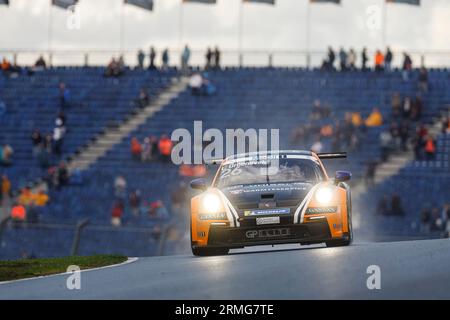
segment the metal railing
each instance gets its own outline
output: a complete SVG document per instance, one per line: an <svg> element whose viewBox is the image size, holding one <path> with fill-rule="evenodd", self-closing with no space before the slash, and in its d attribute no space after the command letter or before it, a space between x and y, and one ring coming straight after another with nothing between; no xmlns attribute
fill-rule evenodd
<svg viewBox="0 0 450 320"><path fill-rule="evenodd" d="M136 66L138 49L128 50L100 50L96 49L76 50L55 50L11 49L0 49L0 57L5 57L23 66L32 65L42 54L50 66L105 66L112 57L123 55L126 64L130 66ZM241 51L230 49L221 50L221 66L270 67L319 67L326 57L326 52L322 50L305 51L299 50L245 50ZM426 50L413 50L408 52L412 58L415 66L419 66L423 63L428 67L450 67L450 51ZM205 50L196 49L191 51L190 65L201 67L205 65ZM169 49L170 65L175 66L180 65L181 49ZM397 51L394 54L393 67L400 67L403 59L403 52ZM373 67L374 51L368 51L369 61L368 65ZM157 53L156 64L161 65L161 49ZM361 62L361 52L357 51L357 67ZM146 50L145 64L149 65L148 50ZM338 55L336 51L336 66L338 63Z"/></svg>

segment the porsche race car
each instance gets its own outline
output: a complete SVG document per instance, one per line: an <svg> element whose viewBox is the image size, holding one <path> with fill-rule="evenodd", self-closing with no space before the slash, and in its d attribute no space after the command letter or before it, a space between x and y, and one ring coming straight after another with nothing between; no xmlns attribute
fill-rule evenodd
<svg viewBox="0 0 450 320"><path fill-rule="evenodd" d="M307 244L324 243L328 246L349 246L353 240L351 194L349 186L346 182L351 179L351 173L339 170L333 178L329 178L321 160L325 159L346 158L346 153L318 154L308 151L273 151L269 152L251 153L232 156L215 162L220 165L210 187L203 178L191 181L191 187L203 192L191 199L191 245L193 254L199 256L227 254L230 249L259 245L270 245L294 243Z"/></svg>

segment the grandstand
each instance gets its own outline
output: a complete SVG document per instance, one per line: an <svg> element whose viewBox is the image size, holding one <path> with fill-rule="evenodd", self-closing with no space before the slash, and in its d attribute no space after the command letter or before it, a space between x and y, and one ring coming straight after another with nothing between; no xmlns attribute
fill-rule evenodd
<svg viewBox="0 0 450 320"><path fill-rule="evenodd" d="M331 118L320 120L320 125L344 117L345 112L360 112L363 118L367 117L374 106L379 107L385 119L384 126L367 129L357 150L350 153L348 161L340 164L354 172L355 183L361 180L366 162L380 157L378 134L389 126L391 94L398 91L402 96L415 96L417 89L417 71L409 82L403 82L400 70L389 73L361 72L332 73L294 68L229 68L208 71L208 78L218 89L217 95L209 97L193 96L188 88L130 133L82 172L83 184L50 191L51 202L40 213L39 222L20 229L4 223L2 230L0 258L20 257L25 254L37 256L55 256L73 253L76 230L80 230L81 238L77 241L76 252L80 254L107 252L118 252L130 255L152 255L169 252L162 250L161 235L173 221L183 221L179 215L187 215L187 201L184 208L178 213L170 207L172 191L177 188L180 180L177 167L170 163L153 162L147 163L134 161L129 152L131 136L142 140L151 135L170 134L175 128L191 128L195 120L202 119L204 128L280 128L281 148L310 148L291 142L292 129L309 123L312 103L318 98L331 107ZM120 125L133 116L130 104L140 87L148 87L154 98L167 87L175 74L152 71L127 70L124 76L117 79L104 79L102 68L54 68L31 77L24 75L14 79L0 77L3 88L0 97L8 106L8 111L1 119L1 142L13 145L15 152L13 166L4 170L11 178L14 188L18 189L42 176L43 172L31 156L31 127L49 131L58 108L55 93L59 82L64 81L73 93L73 105L66 110L69 130L64 147L64 158L68 159L76 153L83 153L83 146L101 137L101 133ZM376 208L376 203L383 194L400 190L407 214L404 219L388 217L379 221L379 228L375 231L395 235L419 235L420 209L428 204L441 205L448 201L449 179L448 135L441 135L438 141L438 153L435 161L412 161L396 175L368 190L361 198L363 203L371 203L370 208ZM128 191L139 189L145 201L162 200L169 210L170 217L163 219L150 219L143 213L139 219L134 219L127 206L122 228L110 228L110 211L115 199L113 183L118 174L124 176L128 183ZM425 107L423 121L430 124L436 120L450 101L448 70L429 70L430 90L423 98ZM359 213L368 221L378 216L375 209ZM87 227L77 229L77 222L89 218ZM331 147L328 140L324 139L326 149ZM173 241L182 241L183 237L179 235ZM410 194L421 194L412 200Z"/></svg>

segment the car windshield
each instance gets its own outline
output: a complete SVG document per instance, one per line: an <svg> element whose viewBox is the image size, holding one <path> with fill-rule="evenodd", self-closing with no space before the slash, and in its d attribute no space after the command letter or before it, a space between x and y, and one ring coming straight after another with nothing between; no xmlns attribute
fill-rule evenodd
<svg viewBox="0 0 450 320"><path fill-rule="evenodd" d="M224 187L236 185L261 184L289 183L292 182L311 182L316 183L323 180L323 174L320 165L314 158L307 156L282 156L271 159L250 158L230 160L223 164L218 175L216 183L217 187Z"/></svg>

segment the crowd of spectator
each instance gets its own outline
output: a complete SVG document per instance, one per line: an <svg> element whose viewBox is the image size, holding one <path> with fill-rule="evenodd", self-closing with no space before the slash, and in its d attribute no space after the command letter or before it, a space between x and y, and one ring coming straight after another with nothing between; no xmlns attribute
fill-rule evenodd
<svg viewBox="0 0 450 320"><path fill-rule="evenodd" d="M129 222L132 223L139 220L141 216L147 215L148 218L154 220L163 220L169 218L169 212L161 199L144 201L142 198L142 192L138 189L129 190L127 181L124 176L120 175L114 179L114 201L111 210L111 225L118 228L124 224L124 217L128 207L130 216Z"/></svg>
<svg viewBox="0 0 450 320"><path fill-rule="evenodd" d="M326 58L323 60L321 68L324 71L336 71L337 69L335 65L338 58L339 71L354 71L358 69L357 64L358 59L356 51L351 47L347 52L342 46L337 54L331 46L328 49ZM388 46L384 54L381 50L376 50L373 60L373 69L378 72L388 72L392 71L392 63L394 58L394 54ZM413 62L411 56L405 52L403 54L402 72L403 78L405 81L409 80L409 75L413 66ZM363 48L360 55L361 61L359 70L366 71L370 69L369 63L370 59L367 52L367 48Z"/></svg>
<svg viewBox="0 0 450 320"><path fill-rule="evenodd" d="M433 232L437 232L441 233L443 237L448 238L450 235L450 204L446 203L441 207L435 206L437 207L429 208L430 207L425 208L421 211L420 220L420 232L426 234Z"/></svg>
<svg viewBox="0 0 450 320"><path fill-rule="evenodd" d="M131 138L130 149L131 155L133 160L141 162L160 161L165 162L169 162L171 158L171 154L173 146L172 140L166 135L162 135L159 139L155 136L145 137L142 144L136 137Z"/></svg>
<svg viewBox="0 0 450 320"><path fill-rule="evenodd" d="M27 186L21 190L20 194L14 202L11 208L10 216L13 222L13 226L19 226L25 222L31 223L35 223L39 222L39 218L42 208L46 206L50 200L49 196L43 188L38 188L37 190L33 190L31 187Z"/></svg>

